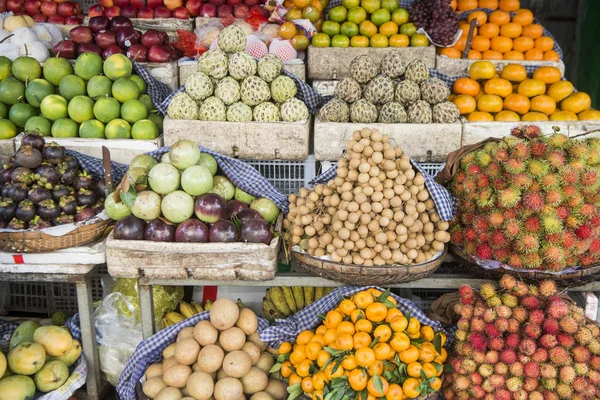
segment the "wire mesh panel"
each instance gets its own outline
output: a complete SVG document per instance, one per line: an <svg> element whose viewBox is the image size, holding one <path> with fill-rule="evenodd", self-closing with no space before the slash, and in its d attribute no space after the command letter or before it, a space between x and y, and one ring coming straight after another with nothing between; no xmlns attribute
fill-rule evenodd
<svg viewBox="0 0 600 400"><path fill-rule="evenodd" d="M436 300L443 295L449 293L456 292L456 290L446 289L393 289L392 291L397 294L401 297L411 300L422 311L427 314L430 310L432 304Z"/></svg>
<svg viewBox="0 0 600 400"><path fill-rule="evenodd" d="M316 163L314 156L310 155L306 161L282 161L278 160L268 161L257 160L253 161L245 161L249 164L253 166L272 184L283 193L287 195L298 192L300 188L307 186L310 181L316 176Z"/></svg>

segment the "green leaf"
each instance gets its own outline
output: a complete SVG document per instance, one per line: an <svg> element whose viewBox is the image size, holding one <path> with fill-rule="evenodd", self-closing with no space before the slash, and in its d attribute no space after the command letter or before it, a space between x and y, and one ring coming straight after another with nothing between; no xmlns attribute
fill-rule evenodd
<svg viewBox="0 0 600 400"><path fill-rule="evenodd" d="M332 375L336 373L336 372L339 368L341 366L342 360L338 360L332 369L331 375L332 373Z"/></svg>
<svg viewBox="0 0 600 400"><path fill-rule="evenodd" d="M136 178L135 183L135 185L147 185L148 183L148 176L144 174L145 175L140 175Z"/></svg>
<svg viewBox="0 0 600 400"><path fill-rule="evenodd" d="M328 347L324 347L324 351L325 349L332 357L336 357L346 353L346 351L342 350L336 350L332 348Z"/></svg>
<svg viewBox="0 0 600 400"><path fill-rule="evenodd" d="M380 336L379 336L375 337L375 338L369 347L372 348L377 344L380 338Z"/></svg>
<svg viewBox="0 0 600 400"><path fill-rule="evenodd" d="M324 314L318 314L317 317L321 319L323 321L327 320L326 319L326 315Z"/></svg>
<svg viewBox="0 0 600 400"><path fill-rule="evenodd" d="M444 372L446 373L450 373L454 372L454 368L449 364L445 364L443 368Z"/></svg>
<svg viewBox="0 0 600 400"><path fill-rule="evenodd" d="M288 360L289 358L289 354L282 354L277 357L277 362L279 363L283 363L283 362Z"/></svg>
<svg viewBox="0 0 600 400"><path fill-rule="evenodd" d="M137 194L134 187L130 186L127 192L120 191L119 194L121 201L126 205L131 208L136 200Z"/></svg>
<svg viewBox="0 0 600 400"><path fill-rule="evenodd" d="M318 367L313 364L310 364L309 371L310 374L313 375L317 373L319 371Z"/></svg>
<svg viewBox="0 0 600 400"><path fill-rule="evenodd" d="M375 388L378 392L382 393L384 392L383 387L383 383L381 379L378 374L375 374L373 378L374 378L374 384Z"/></svg>
<svg viewBox="0 0 600 400"><path fill-rule="evenodd" d="M387 301L391 293L390 288L387 288L384 292L375 299L375 301L380 302L382 302Z"/></svg>
<svg viewBox="0 0 600 400"><path fill-rule="evenodd" d="M363 389L360 393L360 400L367 400L368 398L368 391L365 389Z"/></svg>
<svg viewBox="0 0 600 400"><path fill-rule="evenodd" d="M292 393L298 390L298 389L302 390L300 381L296 383L292 385L287 387L287 392L291 394Z"/></svg>
<svg viewBox="0 0 600 400"><path fill-rule="evenodd" d="M393 375L392 371L384 371L383 375L386 380L390 383L395 383L394 380L394 373Z"/></svg>
<svg viewBox="0 0 600 400"><path fill-rule="evenodd" d="M428 378L427 377L424 371L421 368L420 373L420 374L422 381L425 381L423 382L427 381Z"/></svg>
<svg viewBox="0 0 600 400"><path fill-rule="evenodd" d="M435 367L437 372L438 372L444 369L443 365L435 362L430 363Z"/></svg>
<svg viewBox="0 0 600 400"><path fill-rule="evenodd" d="M269 373L273 373L281 370L282 364L280 363L276 363L269 371Z"/></svg>
<svg viewBox="0 0 600 400"><path fill-rule="evenodd" d="M334 394L334 392L330 392L325 396L324 400L331 400Z"/></svg>
<svg viewBox="0 0 600 400"><path fill-rule="evenodd" d="M396 353L394 361L397 366L398 364L398 366L402 364L402 363L399 357L398 353Z"/></svg>
<svg viewBox="0 0 600 400"><path fill-rule="evenodd" d="M435 334L433 342L434 347L439 355L442 351L442 339L440 334L438 333L436 334Z"/></svg>
<svg viewBox="0 0 600 400"><path fill-rule="evenodd" d="M385 367L389 368L391 370L395 369L395 366L391 363L389 361L383 360L382 363L383 363Z"/></svg>
<svg viewBox="0 0 600 400"><path fill-rule="evenodd" d="M389 309L393 309L396 308L396 305L392 302L389 300L385 300L381 302Z"/></svg>

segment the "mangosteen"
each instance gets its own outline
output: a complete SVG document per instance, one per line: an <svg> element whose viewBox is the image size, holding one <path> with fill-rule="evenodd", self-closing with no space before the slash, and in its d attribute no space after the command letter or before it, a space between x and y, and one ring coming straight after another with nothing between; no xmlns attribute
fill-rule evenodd
<svg viewBox="0 0 600 400"><path fill-rule="evenodd" d="M53 220L59 216L61 212L60 207L52 199L48 199L43 201L38 204L38 215L42 218L48 220Z"/></svg>
<svg viewBox="0 0 600 400"><path fill-rule="evenodd" d="M95 214L93 210L89 207L85 206L79 206L81 207L77 207L77 212L75 216L75 221L78 222L84 221L89 219L95 216Z"/></svg>
<svg viewBox="0 0 600 400"><path fill-rule="evenodd" d="M26 229L26 222L22 221L15 217L8 223L7 228L15 230L22 230Z"/></svg>
<svg viewBox="0 0 600 400"><path fill-rule="evenodd" d="M48 190L47 189L42 187L38 187L38 188L31 189L28 194L28 198L32 203L37 205L38 204L43 201L48 199L52 199L52 193Z"/></svg>
<svg viewBox="0 0 600 400"><path fill-rule="evenodd" d="M104 208L104 197L99 197L99 200L91 207L95 214L99 214Z"/></svg>
<svg viewBox="0 0 600 400"><path fill-rule="evenodd" d="M73 186L76 191L80 191L80 189L93 190L94 188L94 183L95 183L91 174L84 170L80 172L73 182Z"/></svg>
<svg viewBox="0 0 600 400"><path fill-rule="evenodd" d="M0 192L0 195L1 197L10 198L12 199L12 195L14 191L16 184L8 184L3 186Z"/></svg>
<svg viewBox="0 0 600 400"><path fill-rule="evenodd" d="M98 197L104 197L106 194L106 185L104 179L103 179L96 181L96 183L95 192ZM112 192L112 187L110 191L109 189L109 192Z"/></svg>
<svg viewBox="0 0 600 400"><path fill-rule="evenodd" d="M29 145L22 145L19 149L15 154L15 165L32 169L37 167L41 164L42 160L42 155L40 151L36 149Z"/></svg>
<svg viewBox="0 0 600 400"><path fill-rule="evenodd" d="M75 222L74 216L63 213L62 212L54 221L54 225L60 225L64 224L73 223Z"/></svg>
<svg viewBox="0 0 600 400"><path fill-rule="evenodd" d="M65 151L64 147L52 142L46 146L43 152L43 156L46 161L50 163L55 165L61 162L65 159Z"/></svg>
<svg viewBox="0 0 600 400"><path fill-rule="evenodd" d="M60 168L58 171L61 176L60 180L62 184L70 185L72 184L77 176L79 171L76 169ZM64 165L64 162L63 164L60 165Z"/></svg>
<svg viewBox="0 0 600 400"><path fill-rule="evenodd" d="M7 227L9 222L10 221L4 221L0 220L0 229L3 229Z"/></svg>
<svg viewBox="0 0 600 400"><path fill-rule="evenodd" d="M14 168L10 167L7 167L2 170L2 173L0 177L0 183L6 184L7 183L11 182L11 175Z"/></svg>
<svg viewBox="0 0 600 400"><path fill-rule="evenodd" d="M40 216L36 216L29 224L29 229L38 230L50 227L52 226L52 224L46 220L42 219Z"/></svg>
<svg viewBox="0 0 600 400"><path fill-rule="evenodd" d="M36 207L31 201L26 199L21 201L18 205L16 212L16 218L22 221L27 222L31 221L35 217L36 213Z"/></svg>
<svg viewBox="0 0 600 400"><path fill-rule="evenodd" d="M60 176L56 169L52 165L48 164L44 164L36 168L34 172L35 172L34 178L41 183L46 184L46 183L57 184L60 180Z"/></svg>
<svg viewBox="0 0 600 400"><path fill-rule="evenodd" d="M64 158L63 163L66 163L68 169L78 170L80 169L80 165L78 161L74 156L68 155Z"/></svg>
<svg viewBox="0 0 600 400"><path fill-rule="evenodd" d="M13 189L11 195L9 196L15 203L19 203L24 200L27 199L28 195L28 191L26 186L21 184L15 184L14 186L13 184Z"/></svg>
<svg viewBox="0 0 600 400"><path fill-rule="evenodd" d="M11 181L14 183L22 183L26 185L30 185L34 179L32 171L28 168L24 167L17 167L12 171L11 176Z"/></svg>
<svg viewBox="0 0 600 400"><path fill-rule="evenodd" d="M77 192L77 200L80 205L88 206L92 206L97 200L97 196L96 195L93 191L82 188Z"/></svg>
<svg viewBox="0 0 600 400"><path fill-rule="evenodd" d="M54 186L53 190L52 191L52 196L54 200L58 202L63 196L74 195L75 193L74 189L71 187L59 184L59 185Z"/></svg>
<svg viewBox="0 0 600 400"><path fill-rule="evenodd" d="M74 196L71 195L60 197L59 206L63 212L70 215L74 215L76 212L77 205L77 201Z"/></svg>
<svg viewBox="0 0 600 400"><path fill-rule="evenodd" d="M0 220L6 221L10 221L14 218L16 214L17 204L12 199L8 198L2 198L0 201Z"/></svg>
<svg viewBox="0 0 600 400"><path fill-rule="evenodd" d="M45 144L45 141L44 136L38 133L28 133L23 136L21 143L23 147L23 145L28 145L36 149L41 152L42 152Z"/></svg>

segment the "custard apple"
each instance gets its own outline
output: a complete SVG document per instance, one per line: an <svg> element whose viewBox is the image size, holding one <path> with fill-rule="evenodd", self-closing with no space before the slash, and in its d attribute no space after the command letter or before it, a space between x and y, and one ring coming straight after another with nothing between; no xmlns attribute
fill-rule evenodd
<svg viewBox="0 0 600 400"><path fill-rule="evenodd" d="M447 100L450 94L450 90L444 81L437 78L429 78L420 83L421 99L431 104L436 104Z"/></svg>
<svg viewBox="0 0 600 400"><path fill-rule="evenodd" d="M245 122L252 121L252 109L247 105L241 102L237 102L228 107L227 114L227 121L234 122Z"/></svg>
<svg viewBox="0 0 600 400"><path fill-rule="evenodd" d="M226 107L224 103L218 98L214 96L211 96L204 101L200 106L199 115L199 120L212 121L226 121Z"/></svg>
<svg viewBox="0 0 600 400"><path fill-rule="evenodd" d="M241 98L244 103L250 106L255 106L261 103L265 102L269 100L271 96L271 92L268 84L263 80L257 76L250 76L242 81L241 88Z"/></svg>
<svg viewBox="0 0 600 400"><path fill-rule="evenodd" d="M267 82L271 82L278 76L282 73L283 67L283 63L280 57L274 54L267 54L261 58L258 62L258 74L263 80Z"/></svg>
<svg viewBox="0 0 600 400"><path fill-rule="evenodd" d="M399 102L405 106L409 105L420 99L421 95L419 85L411 80L405 80L398 83L396 87L395 94L395 101Z"/></svg>
<svg viewBox="0 0 600 400"><path fill-rule="evenodd" d="M350 106L350 118L353 123L371 123L376 122L378 117L377 110L376 106L365 99L359 99Z"/></svg>
<svg viewBox="0 0 600 400"><path fill-rule="evenodd" d="M420 83L425 80L429 78L429 70L426 65L422 60L413 60L406 68L405 75L405 79Z"/></svg>
<svg viewBox="0 0 600 400"><path fill-rule="evenodd" d="M408 118L409 122L414 123L432 123L432 110L430 105L426 102L422 100L419 100L414 103L408 108Z"/></svg>
<svg viewBox="0 0 600 400"><path fill-rule="evenodd" d="M335 89L334 96L348 103L352 103L356 101L361 98L361 92L362 92L360 84L352 78L344 78L339 81Z"/></svg>
<svg viewBox="0 0 600 400"><path fill-rule="evenodd" d="M453 123L460 117L460 112L457 106L453 102L445 101L432 106L433 114L433 122L438 123Z"/></svg>
<svg viewBox="0 0 600 400"><path fill-rule="evenodd" d="M384 104L394 100L394 84L392 80L388 77L384 76L377 76L368 83L364 92L364 98L370 102L374 104Z"/></svg>
<svg viewBox="0 0 600 400"><path fill-rule="evenodd" d="M239 26L235 25L229 25L222 30L219 34L217 43L219 48L223 51L227 53L232 53L244 51L246 48L246 36L243 30Z"/></svg>
<svg viewBox="0 0 600 400"><path fill-rule="evenodd" d="M182 92L175 95L171 100L168 106L167 114L170 118L175 119L194 120L198 119L198 106L195 100L186 93Z"/></svg>
<svg viewBox="0 0 600 400"><path fill-rule="evenodd" d="M342 100L337 98L333 98L322 107L319 112L319 119L324 122L349 122L349 108L347 104Z"/></svg>
<svg viewBox="0 0 600 400"><path fill-rule="evenodd" d="M240 98L240 84L232 77L228 76L219 81L215 89L214 93L216 97L217 97L227 105L231 105L232 103L237 102Z"/></svg>
<svg viewBox="0 0 600 400"><path fill-rule="evenodd" d="M191 75L185 83L185 87L186 93L196 101L201 101L212 95L213 91L213 84L211 80L207 75L203 73L198 71Z"/></svg>
<svg viewBox="0 0 600 400"><path fill-rule="evenodd" d="M283 121L290 122L302 121L308 119L309 115L309 111L306 105L300 100L296 98L291 98L282 104L280 108L281 118Z"/></svg>
<svg viewBox="0 0 600 400"><path fill-rule="evenodd" d="M386 76L392 79L396 79L401 77L405 73L407 64L403 57L399 53L395 52L391 52L383 58L380 65L381 73Z"/></svg>
<svg viewBox="0 0 600 400"><path fill-rule="evenodd" d="M294 80L284 75L279 75L276 79L272 81L270 85L272 98L277 102L282 103L296 95L297 89Z"/></svg>
<svg viewBox="0 0 600 400"><path fill-rule="evenodd" d="M253 117L254 121L263 122L272 122L280 120L280 113L278 107L274 104L270 102L263 102L255 107L253 111Z"/></svg>
<svg viewBox="0 0 600 400"><path fill-rule="evenodd" d="M378 122L385 123L406 123L408 118L405 108L398 102L393 101L383 105L379 111L379 117Z"/></svg>
<svg viewBox="0 0 600 400"><path fill-rule="evenodd" d="M350 67L350 72L352 76L357 82L362 83L366 83L373 79L378 74L379 70L379 65L370 57L366 55L362 55L357 57L351 62Z"/></svg>
<svg viewBox="0 0 600 400"><path fill-rule="evenodd" d="M228 57L222 50L218 49L212 49L202 54L198 60L197 67L198 71L202 72L207 75L213 78L220 79L226 76L228 72Z"/></svg>
<svg viewBox="0 0 600 400"><path fill-rule="evenodd" d="M229 75L238 80L242 80L247 77L256 74L257 66L256 60L248 53L244 51L230 55L229 60Z"/></svg>

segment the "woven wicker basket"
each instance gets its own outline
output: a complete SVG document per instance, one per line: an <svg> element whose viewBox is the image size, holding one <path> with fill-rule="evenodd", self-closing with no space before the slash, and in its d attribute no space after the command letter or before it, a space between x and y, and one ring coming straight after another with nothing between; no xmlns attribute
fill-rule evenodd
<svg viewBox="0 0 600 400"><path fill-rule="evenodd" d="M81 246L95 241L101 238L108 233L108 229L114 221L110 220L103 220L98 217L98 222L88 224L80 226L74 230L62 236L54 236L38 231L26 230L28 231L6 232L0 233L0 250L8 252L28 253L39 252L49 252L67 248Z"/></svg>
<svg viewBox="0 0 600 400"><path fill-rule="evenodd" d="M573 272L560 275L536 271L520 270L519 271L500 268L493 270L488 270L481 267L474 262L471 257L460 248L456 246L451 246L452 253L462 260L472 273L477 276L486 279L498 281L503 275L508 274L516 277L524 281L531 282L538 282L544 280L554 280L558 286L565 287L574 287L584 285L588 283L600 280L600 263L586 268L579 269Z"/></svg>
<svg viewBox="0 0 600 400"><path fill-rule="evenodd" d="M304 253L293 251L293 258L296 263L309 273L328 279L353 285L375 285L382 286L391 284L404 283L410 282L426 278L437 270L442 263L447 252L447 248L445 248L442 254L436 258L427 262L414 265L397 265L377 267L370 267L358 265L351 265L333 262L314 257Z"/></svg>

